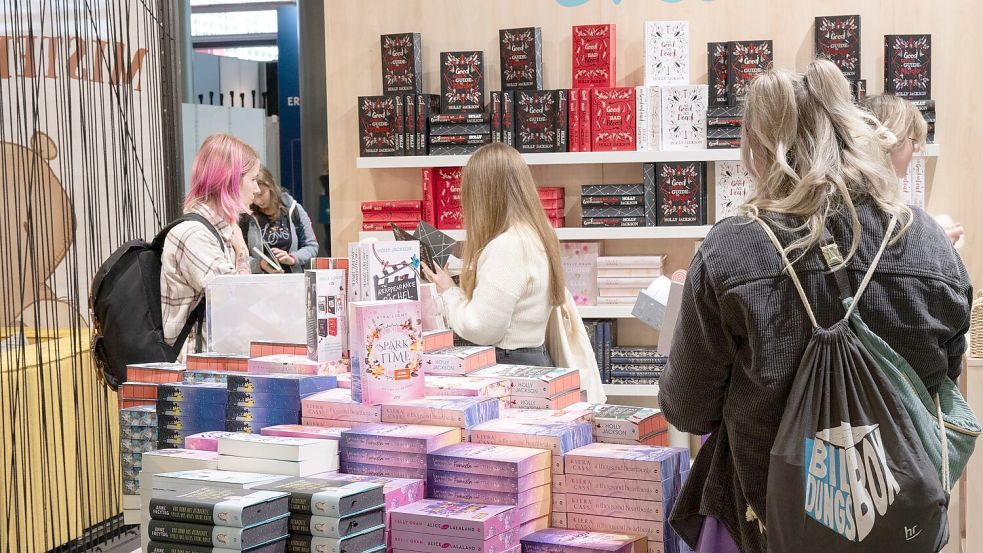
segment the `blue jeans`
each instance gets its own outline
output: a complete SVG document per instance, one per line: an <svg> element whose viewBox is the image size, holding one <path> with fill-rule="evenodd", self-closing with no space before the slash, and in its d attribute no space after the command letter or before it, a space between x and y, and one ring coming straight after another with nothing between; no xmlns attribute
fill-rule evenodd
<svg viewBox="0 0 983 553"><path fill-rule="evenodd" d="M522 348L511 350L507 350L496 347L496 361L500 364L507 364L546 367L553 367L555 366L545 346Z"/></svg>

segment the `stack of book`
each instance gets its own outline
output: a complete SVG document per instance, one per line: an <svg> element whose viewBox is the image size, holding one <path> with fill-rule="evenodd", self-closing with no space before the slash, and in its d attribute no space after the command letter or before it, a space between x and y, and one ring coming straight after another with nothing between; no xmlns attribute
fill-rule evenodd
<svg viewBox="0 0 983 553"><path fill-rule="evenodd" d="M381 422L381 405L367 405L353 400L350 389L337 388L337 389L316 393L302 400L301 404L302 424L312 426L350 428L362 423Z"/></svg>
<svg viewBox="0 0 983 553"><path fill-rule="evenodd" d="M654 209L651 214L657 226L695 226L708 224L707 208L706 161L694 162L668 162L643 164L644 188L650 195Z"/></svg>
<svg viewBox="0 0 983 553"><path fill-rule="evenodd" d="M580 374L579 369L524 366L520 365L495 365L471 374L478 378L489 378L509 381L510 389L506 403L509 408L530 409L561 409L581 401Z"/></svg>
<svg viewBox="0 0 983 553"><path fill-rule="evenodd" d="M423 94L422 41L419 32L380 35L383 96L363 96L358 98L359 136L359 156L387 156L420 155L420 147L427 144L419 139L417 132L426 133L426 117L418 122L417 115L428 116L431 110L439 110L438 97Z"/></svg>
<svg viewBox="0 0 983 553"><path fill-rule="evenodd" d="M551 506L551 454L548 450L508 446L463 443L444 448L433 453L428 457L428 484L431 498L485 504L508 505L515 507L514 518L515 527L525 527L521 534L529 533L529 529L548 526L548 517Z"/></svg>
<svg viewBox="0 0 983 553"><path fill-rule="evenodd" d="M569 130L571 151L593 151L598 144L606 145L610 143L623 144L630 141L633 150L635 140L634 89L616 89L617 67L616 26L612 24L572 26L572 80L570 120ZM624 98L614 99L626 95L631 95L630 107ZM602 128L599 123L604 123L607 127ZM599 131L605 135L598 138ZM598 89L597 95L593 89Z"/></svg>
<svg viewBox="0 0 983 553"><path fill-rule="evenodd" d="M584 319L585 328L595 356L603 382L610 369L610 350L617 342L617 321L613 319Z"/></svg>
<svg viewBox="0 0 983 553"><path fill-rule="evenodd" d="M566 286L577 305L597 305L598 289L597 283L598 271L597 260L603 252L603 242L560 242L560 252Z"/></svg>
<svg viewBox="0 0 983 553"><path fill-rule="evenodd" d="M655 278L661 276L666 257L665 255L655 255L653 256L603 256L597 258L597 285L599 293L597 304L602 305L633 305L639 292L649 286Z"/></svg>
<svg viewBox="0 0 983 553"><path fill-rule="evenodd" d="M662 149L662 99L664 88L690 84L689 45L689 25L687 21L646 21L644 29L645 59L644 74L644 85L636 88L637 151L657 151Z"/></svg>
<svg viewBox="0 0 983 553"><path fill-rule="evenodd" d="M707 149L733 149L740 148L741 142L741 130L743 122L743 106L739 105L734 106L725 105L709 107L707 111Z"/></svg>
<svg viewBox="0 0 983 553"><path fill-rule="evenodd" d="M246 372L250 355L244 354L231 354L221 353L206 352L202 353L188 353L186 361L187 371L219 371Z"/></svg>
<svg viewBox="0 0 983 553"><path fill-rule="evenodd" d="M285 354L292 355L306 355L308 346L304 343L292 343L277 341L255 340L250 342L250 357L259 357L271 355ZM331 258L313 258L312 263L312 267L316 269L328 268L330 267L323 267L313 266L319 260L328 260ZM347 258L345 266L347 269Z"/></svg>
<svg viewBox="0 0 983 553"><path fill-rule="evenodd" d="M392 224L411 232L416 229L422 218L422 201L405 200L403 201L378 201L362 202L361 206L363 231L390 231Z"/></svg>
<svg viewBox="0 0 983 553"><path fill-rule="evenodd" d="M179 383L167 383L158 385L157 394L158 432L158 449L184 447L185 437L202 432L225 429L225 411L228 400L228 391L225 385L214 383L188 384Z"/></svg>
<svg viewBox="0 0 983 553"><path fill-rule="evenodd" d="M544 209L551 224L555 228L563 228L565 225L565 189L561 187L539 187L537 190L540 201Z"/></svg>
<svg viewBox="0 0 983 553"><path fill-rule="evenodd" d="M593 444L568 453L565 458L565 474L563 480L567 513L567 529L624 533L648 537L651 549L671 553L681 552L680 541L667 521L675 500L688 473L689 451L684 449L635 445Z"/></svg>
<svg viewBox="0 0 983 553"><path fill-rule="evenodd" d="M178 449L165 449L145 452L142 457L142 468L139 473L141 542L144 551L150 542L148 527L150 519L150 502L155 488L154 483L154 476L158 474L175 472L205 470L217 470L218 452L202 451L177 448Z"/></svg>
<svg viewBox="0 0 983 553"><path fill-rule="evenodd" d="M461 442L462 434L460 429L447 426L427 426L415 424L369 424L342 432L340 447L342 473L372 476L426 479L427 454L443 447Z"/></svg>
<svg viewBox="0 0 983 553"><path fill-rule="evenodd" d="M444 329L445 330L424 330L423 335L423 349L424 353L430 353L454 346L454 336L452 331Z"/></svg>
<svg viewBox="0 0 983 553"><path fill-rule="evenodd" d="M581 193L582 227L635 227L654 226L654 221L650 221L646 216L646 196L643 184L625 184L603 185L583 185Z"/></svg>
<svg viewBox="0 0 983 553"><path fill-rule="evenodd" d="M463 221L461 211L461 185L462 167L435 167L422 169L423 220L440 230L451 230L463 228Z"/></svg>
<svg viewBox="0 0 983 553"><path fill-rule="evenodd" d="M424 373L428 375L455 376L465 376L478 370L495 364L496 360L495 347L479 346L455 347L453 346L422 354L422 361Z"/></svg>
<svg viewBox="0 0 983 553"><path fill-rule="evenodd" d="M429 123L429 151L431 155L467 155L472 153L483 145L491 142L491 126L489 113L450 113L448 114L432 114Z"/></svg>
<svg viewBox="0 0 983 553"><path fill-rule="evenodd" d="M485 113L484 56L483 51L459 51L455 52L440 52L440 81L441 85L440 106L441 113L430 117L429 155L464 155L472 153L482 145L491 141L491 132L489 118Z"/></svg>
<svg viewBox="0 0 983 553"><path fill-rule="evenodd" d="M290 517L289 524L290 534L287 551L381 552L385 550L385 498L382 484L315 478L289 478L256 487L255 489L288 493Z"/></svg>
<svg viewBox="0 0 983 553"><path fill-rule="evenodd" d="M708 61L709 107L707 111L707 148L740 148L740 132L743 116L743 104L752 80L772 67L774 56L772 40L753 40L748 41L714 42L708 43ZM859 76L859 58L856 71ZM821 30L817 26L817 34Z"/></svg>
<svg viewBox="0 0 983 553"><path fill-rule="evenodd" d="M511 383L503 379L478 378L467 376L429 376L425 376L426 393L427 397L438 396L473 396L502 399L506 398L509 394Z"/></svg>
<svg viewBox="0 0 983 553"><path fill-rule="evenodd" d="M346 360L317 361L311 359L306 355L277 354L260 357L250 358L247 363L247 373L259 375L278 374L307 375L334 375L348 371L348 364Z"/></svg>
<svg viewBox="0 0 983 553"><path fill-rule="evenodd" d="M613 346L610 353L610 369L607 375L607 383L616 384L657 384L668 359L667 357L659 353L656 347L636 346Z"/></svg>
<svg viewBox="0 0 983 553"><path fill-rule="evenodd" d="M394 551L427 553L439 551L511 552L519 547L519 529L515 516L516 509L512 506L484 504L427 499L400 508L392 513L391 544Z"/></svg>
<svg viewBox="0 0 983 553"><path fill-rule="evenodd" d="M522 553L554 553L567 551L581 553L650 553L654 552L646 538L637 535L603 532L572 530L560 528L549 528L521 538Z"/></svg>
<svg viewBox="0 0 983 553"><path fill-rule="evenodd" d="M120 408L155 405L156 401L156 397L157 383L129 380L120 384L118 392L119 404ZM177 381L181 381L179 377Z"/></svg>
<svg viewBox="0 0 983 553"><path fill-rule="evenodd" d="M118 393L120 409L144 405L156 405L156 388L159 383L182 382L182 376L186 369L186 365L179 363L161 363L134 364L127 366L127 381L120 385Z"/></svg>
<svg viewBox="0 0 983 553"><path fill-rule="evenodd" d="M332 440L295 438L239 433L219 437L218 452L218 468L222 470L252 472L290 476L309 476L314 474L338 470L338 443Z"/></svg>
<svg viewBox="0 0 983 553"><path fill-rule="evenodd" d="M238 374L229 376L227 380L228 400L226 411L226 431L258 433L265 427L288 424L299 424L301 416L301 401L312 394L336 387L336 377L289 374Z"/></svg>
<svg viewBox="0 0 983 553"><path fill-rule="evenodd" d="M594 442L599 443L638 445L668 446L668 424L663 413L659 409L640 407L602 404L591 406L591 419L594 430Z"/></svg>
<svg viewBox="0 0 983 553"><path fill-rule="evenodd" d="M203 486L189 491L155 492L150 503L151 520L148 525L148 532L151 540L146 551L163 553L178 550L194 550L198 547L269 552L283 551L288 532L288 494L280 492L247 491L218 487Z"/></svg>
<svg viewBox="0 0 983 553"><path fill-rule="evenodd" d="M125 523L132 524L139 523L139 514L141 506L139 484L139 474L142 467L142 461L143 453L157 449L157 421L156 406L143 406L125 407L120 412L121 460L122 474L123 503Z"/></svg>
<svg viewBox="0 0 983 553"><path fill-rule="evenodd" d="M461 429L465 438L469 430L482 423L498 418L500 410L500 399L488 397L449 396L434 396L415 400L387 403L382 406L382 421L387 423L443 426Z"/></svg>

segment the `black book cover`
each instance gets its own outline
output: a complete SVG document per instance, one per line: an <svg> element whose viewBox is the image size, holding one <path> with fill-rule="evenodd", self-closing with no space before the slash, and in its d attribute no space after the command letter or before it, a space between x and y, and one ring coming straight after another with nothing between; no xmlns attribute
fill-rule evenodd
<svg viewBox="0 0 983 553"><path fill-rule="evenodd" d="M861 27L859 15L847 15L845 16L831 16L815 17L815 49L816 57L830 60L839 67L845 78L851 82L860 79L861 42Z"/></svg>
<svg viewBox="0 0 983 553"><path fill-rule="evenodd" d="M737 41L728 43L728 100L731 105L741 103L745 99L750 83L755 77L771 68L773 64L773 44L771 40L758 40L756 41Z"/></svg>
<svg viewBox="0 0 983 553"><path fill-rule="evenodd" d="M705 162L667 162L656 164L656 191L658 210L658 226L676 226L705 225L707 220L706 195L706 173Z"/></svg>
<svg viewBox="0 0 983 553"><path fill-rule="evenodd" d="M461 144L455 144L451 145L443 144L432 144L430 147L430 155L470 155L476 152L481 146L480 144L469 145Z"/></svg>
<svg viewBox="0 0 983 553"><path fill-rule="evenodd" d="M739 139L741 136L741 127L727 126L716 127L708 128L708 140L731 139Z"/></svg>
<svg viewBox="0 0 983 553"><path fill-rule="evenodd" d="M417 99L415 94L409 94L404 96L405 124L404 133L405 149L406 147L405 155L418 155L416 143L416 119Z"/></svg>
<svg viewBox="0 0 983 553"><path fill-rule="evenodd" d="M555 120L555 131L556 141L555 152L567 152L569 145L569 135L568 131L569 113L569 90L561 89L556 91L558 102L558 108Z"/></svg>
<svg viewBox="0 0 983 553"><path fill-rule="evenodd" d="M502 95L501 91L493 91L491 94L491 130L493 142L502 142Z"/></svg>
<svg viewBox="0 0 983 553"><path fill-rule="evenodd" d="M582 196L581 200L581 204L583 208L592 207L618 207L641 206L645 205L644 195L623 195L621 196L614 195L610 196Z"/></svg>
<svg viewBox="0 0 983 553"><path fill-rule="evenodd" d="M152 541L148 544L147 553L214 553L214 548L210 546L202 546L162 542ZM248 550L248 553L286 553L288 541L284 538Z"/></svg>
<svg viewBox="0 0 983 553"><path fill-rule="evenodd" d="M289 517L284 516L278 519L246 528L238 528L182 522L151 519L148 525L148 533L151 541L170 542L233 549L246 549L284 538L288 536Z"/></svg>
<svg viewBox="0 0 983 553"><path fill-rule="evenodd" d="M361 157L393 156L399 155L399 147L400 141L397 136L397 120L399 112L397 108L397 96L363 96L358 98L359 118L359 152Z"/></svg>
<svg viewBox="0 0 983 553"><path fill-rule="evenodd" d="M484 96L484 74L483 51L466 51L462 52L441 52L441 113L456 113L479 112L483 111L485 105Z"/></svg>
<svg viewBox="0 0 983 553"><path fill-rule="evenodd" d="M931 99L931 35L885 35L885 76L884 93L912 100Z"/></svg>
<svg viewBox="0 0 983 553"><path fill-rule="evenodd" d="M708 68L709 106L724 106L729 105L728 88L728 43L724 42L710 42L708 45Z"/></svg>
<svg viewBox="0 0 983 553"><path fill-rule="evenodd" d="M342 553L350 553L374 551L385 544L385 526L341 539L338 550ZM287 542L287 553L306 553L318 552L322 550L312 548L314 536L292 535Z"/></svg>
<svg viewBox="0 0 983 553"><path fill-rule="evenodd" d="M383 78L383 93L388 95L423 94L422 76L422 72L421 33L402 33L398 34L381 35L381 43Z"/></svg>
<svg viewBox="0 0 983 553"><path fill-rule="evenodd" d="M395 130L397 142L397 155L406 155L405 116L405 108L403 96L394 96L396 107L396 130Z"/></svg>
<svg viewBox="0 0 983 553"><path fill-rule="evenodd" d="M645 216L632 216L630 217L582 217L582 228L589 228L608 227L617 228L629 228L646 227Z"/></svg>
<svg viewBox="0 0 983 553"><path fill-rule="evenodd" d="M310 515L293 513L289 519L289 528L291 534L309 535L340 538L359 533L367 529L376 527L385 524L385 512L383 508L357 513L350 516L341 518L323 517L314 517Z"/></svg>
<svg viewBox="0 0 983 553"><path fill-rule="evenodd" d="M503 140L508 146L516 147L516 114L515 105L516 93L511 91L502 91L503 98L502 103L502 124Z"/></svg>
<svg viewBox="0 0 983 553"><path fill-rule="evenodd" d="M416 126L417 132L416 142L417 148L417 155L429 155L429 120L432 115L439 113L440 109L440 95L421 94L417 96Z"/></svg>
<svg viewBox="0 0 983 553"><path fill-rule="evenodd" d="M467 135L463 134L461 135L431 135L430 140L431 145L482 145L491 142L491 134L473 134Z"/></svg>
<svg viewBox="0 0 983 553"><path fill-rule="evenodd" d="M488 114L484 113L455 113L453 114L432 114L430 117L431 129L435 125L475 124L484 123L488 123L490 119Z"/></svg>
<svg viewBox="0 0 983 553"><path fill-rule="evenodd" d="M549 90L547 91L515 91L516 100L515 105L517 140L516 150L525 153L544 152L554 152L557 144L556 137L556 120L559 107L559 100L557 91Z"/></svg>
<svg viewBox="0 0 983 553"><path fill-rule="evenodd" d="M287 514L289 510L289 496L283 493L255 492L244 490L204 486L193 490L178 492L157 492L150 501L149 512L154 519L227 526L248 527Z"/></svg>
<svg viewBox="0 0 983 553"><path fill-rule="evenodd" d="M500 30L501 86L502 90L542 90L543 71L542 62L542 33L539 27L507 29Z"/></svg>
<svg viewBox="0 0 983 553"><path fill-rule="evenodd" d="M437 124L431 123L430 134L431 138L438 136L457 135L480 134L489 134L492 132L490 123L462 124Z"/></svg>
<svg viewBox="0 0 983 553"><path fill-rule="evenodd" d="M708 139L707 146L708 149L731 149L740 148L740 139L738 138L736 139Z"/></svg>

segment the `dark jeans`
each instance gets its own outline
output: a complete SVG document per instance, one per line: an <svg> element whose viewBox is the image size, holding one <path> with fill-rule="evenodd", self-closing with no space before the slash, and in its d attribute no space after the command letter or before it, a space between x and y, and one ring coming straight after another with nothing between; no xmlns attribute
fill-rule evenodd
<svg viewBox="0 0 983 553"><path fill-rule="evenodd" d="M545 346L523 348L512 350L507 350L496 347L496 359L498 364L507 364L546 367L553 367L555 366Z"/></svg>

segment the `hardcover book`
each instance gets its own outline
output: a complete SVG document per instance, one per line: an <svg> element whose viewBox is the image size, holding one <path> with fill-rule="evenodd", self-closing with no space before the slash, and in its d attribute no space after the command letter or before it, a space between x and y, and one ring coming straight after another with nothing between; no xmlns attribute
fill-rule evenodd
<svg viewBox="0 0 983 553"><path fill-rule="evenodd" d="M404 133L405 155L414 156L419 154L417 142L417 130L416 126L417 120L416 112L418 103L416 94L408 94L404 96Z"/></svg>
<svg viewBox="0 0 983 553"><path fill-rule="evenodd" d="M431 209L427 207L428 201L432 207L436 228L443 230L461 229L463 225L461 213L461 184L462 167L452 168L431 168L423 169L422 174L425 210Z"/></svg>
<svg viewBox="0 0 983 553"><path fill-rule="evenodd" d="M384 95L405 94L423 94L423 89L422 76L423 78L421 37L421 33L402 33L396 34L381 35L381 43L383 78L383 91Z"/></svg>
<svg viewBox="0 0 983 553"><path fill-rule="evenodd" d="M551 528L531 534L521 539L523 553L647 553L647 542L645 538L633 535L617 534Z"/></svg>
<svg viewBox="0 0 983 553"><path fill-rule="evenodd" d="M601 88L597 87L592 89L591 106L592 114L591 119L592 151L630 151L636 149L635 94L635 87Z"/></svg>
<svg viewBox="0 0 983 553"><path fill-rule="evenodd" d="M571 293L577 305L592 305L596 304L598 292L597 281L597 260L602 251L602 243L596 242L560 242L561 261L567 288Z"/></svg>
<svg viewBox="0 0 983 553"><path fill-rule="evenodd" d="M931 99L931 35L924 34L920 35L885 35L885 76L884 93L893 95L911 100Z"/></svg>
<svg viewBox="0 0 983 553"><path fill-rule="evenodd" d="M645 86L652 86L689 84L689 21L647 21L645 25Z"/></svg>
<svg viewBox="0 0 983 553"><path fill-rule="evenodd" d="M445 144L449 142L441 142L447 137L466 135L476 135L481 137L482 142L477 143L485 143L483 137L486 135L491 136L492 129L491 124L487 122L481 123L441 124L431 123L430 140L431 144ZM492 138L487 141L494 141Z"/></svg>
<svg viewBox="0 0 983 553"><path fill-rule="evenodd" d="M288 514L288 494L272 491L247 491L227 488L202 486L191 491L169 492L155 492L149 504L149 512L151 517L158 520L169 520L241 528L251 526Z"/></svg>
<svg viewBox="0 0 983 553"><path fill-rule="evenodd" d="M725 106L730 105L728 90L728 73L729 47L727 42L710 42L708 45L708 70L709 106Z"/></svg>
<svg viewBox="0 0 983 553"><path fill-rule="evenodd" d="M568 131L569 151L574 152L586 151L581 143L580 118L580 104L579 91L576 89L568 89Z"/></svg>
<svg viewBox="0 0 983 553"><path fill-rule="evenodd" d="M467 347L452 347L429 353L424 353L422 361L425 373L430 375L463 376L485 367L495 364L495 348L486 346L471 346Z"/></svg>
<svg viewBox="0 0 983 553"><path fill-rule="evenodd" d="M359 155L363 157L394 156L402 154L401 149L402 138L400 134L398 120L400 114L401 96L360 96L358 100L359 126Z"/></svg>
<svg viewBox="0 0 983 553"><path fill-rule="evenodd" d="M679 473L682 456L679 449L660 447L594 443L569 452L564 457L564 468L567 475L574 474L604 477L662 481Z"/></svg>
<svg viewBox="0 0 983 553"><path fill-rule="evenodd" d="M618 207L645 206L645 201L644 196L640 195L629 195L617 196L614 195L610 196L581 196L581 204L582 208L604 207Z"/></svg>
<svg viewBox="0 0 983 553"><path fill-rule="evenodd" d="M328 375L272 374L234 374L229 376L227 383L229 394L266 394L270 396L287 396L299 398L318 392L334 388L337 377ZM249 396L240 396L236 398L244 398ZM259 405L243 405L249 407Z"/></svg>
<svg viewBox="0 0 983 553"><path fill-rule="evenodd" d="M585 228L608 227L634 228L648 226L643 216L613 217L588 217L583 217L581 226Z"/></svg>
<svg viewBox="0 0 983 553"><path fill-rule="evenodd" d="M499 445L508 445L550 450L557 457L592 442L592 429L589 423L554 423L538 421L508 420L491 420L472 429L471 436L472 443Z"/></svg>
<svg viewBox="0 0 983 553"><path fill-rule="evenodd" d="M420 256L419 241L392 241L388 242L359 243L353 252L363 270L359 271L358 280L360 301L401 300L419 300L419 282Z"/></svg>
<svg viewBox="0 0 983 553"><path fill-rule="evenodd" d="M515 108L516 112L517 138L516 149L521 152L531 153L555 151L557 144L556 125L559 109L559 98L558 91L552 90L522 90L515 93L516 101Z"/></svg>
<svg viewBox="0 0 983 553"><path fill-rule="evenodd" d="M321 439L340 440L341 433L347 428L341 427L329 427L309 426L294 424L284 424L271 426L261 429L261 435L268 436L297 437L295 438Z"/></svg>
<svg viewBox="0 0 983 553"><path fill-rule="evenodd" d="M602 218L609 217L645 217L645 206L641 205L636 206L583 207L582 211L582 217L587 218L591 218L598 217Z"/></svg>
<svg viewBox="0 0 983 553"><path fill-rule="evenodd" d="M289 516L289 528L291 534L310 535L328 538L342 538L360 533L368 529L374 529L385 524L385 516L384 509L379 508L366 511L358 512L346 517L319 516L296 513Z"/></svg>
<svg viewBox="0 0 983 553"><path fill-rule="evenodd" d="M657 151L661 149L661 88L652 86L636 87L636 150L641 151Z"/></svg>
<svg viewBox="0 0 983 553"><path fill-rule="evenodd" d="M861 42L861 34L860 15L847 15L845 16L824 16L815 18L815 47L816 57L830 60L840 69L846 79L850 81L860 80Z"/></svg>
<svg viewBox="0 0 983 553"><path fill-rule="evenodd" d="M507 396L509 392L511 384L505 380L486 379L463 376L455 376L425 375L426 397L437 396L474 396L500 398Z"/></svg>
<svg viewBox="0 0 983 553"><path fill-rule="evenodd" d="M570 94L566 89L556 90L558 101L558 108L554 124L556 139L555 152L568 152L570 145L569 125L570 99Z"/></svg>
<svg viewBox="0 0 983 553"><path fill-rule="evenodd" d="M550 468L551 458L550 452L542 449L501 445L485 445L474 443L464 443L454 445L435 451L428 456L428 469L446 472L456 472L485 475L491 477L518 478Z"/></svg>
<svg viewBox="0 0 983 553"><path fill-rule="evenodd" d="M499 410L499 402L496 398L474 397L437 396L420 399L390 402L382 406L382 421L391 423L419 425L436 425L468 429L487 421L498 418Z"/></svg>
<svg viewBox="0 0 983 553"><path fill-rule="evenodd" d="M383 302L355 302L351 304L352 375L351 394L354 401L372 405L414 399L423 397L425 385L421 368L422 340L422 326L420 305L418 301L396 300Z"/></svg>
<svg viewBox="0 0 983 553"><path fill-rule="evenodd" d="M434 114L439 113L440 107L441 96L434 94L417 94L417 104L415 113L416 117L416 137L417 155L429 155L429 118Z"/></svg>
<svg viewBox="0 0 983 553"><path fill-rule="evenodd" d="M572 78L573 88L616 87L616 26L612 24L594 25L573 26L572 31Z"/></svg>
<svg viewBox="0 0 983 553"><path fill-rule="evenodd" d="M542 40L542 32L540 27L530 27L528 28L505 29L499 30L501 66L501 80L502 90L510 91L515 90L541 90L543 85Z"/></svg>
<svg viewBox="0 0 983 553"><path fill-rule="evenodd" d="M151 519L148 523L148 534L151 540L238 550L249 549L273 541L281 540L288 536L288 517L284 517L247 528L241 528Z"/></svg>
<svg viewBox="0 0 983 553"><path fill-rule="evenodd" d="M391 451L412 454L426 454L438 449L461 442L461 432L459 428L411 424L374 423L361 425L357 428L350 429L342 432L340 447L344 449L350 448Z"/></svg>
<svg viewBox="0 0 983 553"><path fill-rule="evenodd" d="M351 552L366 553L386 553L386 526L377 526L366 530L361 529L360 533L340 538L331 538L298 534L292 534L287 542L286 553L347 553Z"/></svg>
<svg viewBox="0 0 983 553"><path fill-rule="evenodd" d="M512 506L479 504L427 499L401 507L391 513L391 532L416 532L426 534L434 534L486 540L518 526L517 521L514 517L515 510Z"/></svg>
<svg viewBox="0 0 983 553"><path fill-rule="evenodd" d="M656 199L659 206L658 215L658 226L707 225L706 205L705 162L665 162L656 164Z"/></svg>
<svg viewBox="0 0 983 553"><path fill-rule="evenodd" d="M337 473L329 475L317 476L333 480L337 480L349 482L365 482L381 484L385 495L385 510L387 514L397 508L425 498L425 480L369 476Z"/></svg>
<svg viewBox="0 0 983 553"><path fill-rule="evenodd" d="M751 196L753 192L753 179L741 161L719 161L715 162L716 220L718 222L728 217L739 215L739 207L745 203Z"/></svg>
<svg viewBox="0 0 983 553"><path fill-rule="evenodd" d="M441 52L441 113L454 113L482 112L485 106L484 93L484 68L483 51L464 51L462 52Z"/></svg>
<svg viewBox="0 0 983 553"><path fill-rule="evenodd" d="M430 155L437 156L448 156L471 155L475 153L481 146L481 144L453 144L449 145L445 144L431 144L431 150Z"/></svg>
<svg viewBox="0 0 983 553"><path fill-rule="evenodd" d="M742 103L746 97L750 83L757 76L772 68L773 62L773 44L771 40L757 40L755 41L737 41L728 43L728 99L731 104Z"/></svg>
<svg viewBox="0 0 983 553"><path fill-rule="evenodd" d="M579 90L579 113L578 115L580 131L580 136L579 138L581 151L591 151L592 147L591 124L591 110L590 103L591 95L589 89L584 88Z"/></svg>
<svg viewBox="0 0 983 553"><path fill-rule="evenodd" d="M708 102L708 90L707 85L688 85L662 87L662 150L681 150L702 149L706 147L707 133L707 126L706 121Z"/></svg>
<svg viewBox="0 0 983 553"><path fill-rule="evenodd" d="M348 348L347 331L347 320L345 316L346 301L346 271L337 269L305 271L307 332L307 356L312 360L321 362L341 360Z"/></svg>
<svg viewBox="0 0 983 553"><path fill-rule="evenodd" d="M583 185L581 191L583 196L611 196L634 195L642 195L644 192L642 184L597 184L595 185Z"/></svg>
<svg viewBox="0 0 983 553"><path fill-rule="evenodd" d="M516 95L514 91L502 91L502 140L506 145L516 147Z"/></svg>
<svg viewBox="0 0 983 553"><path fill-rule="evenodd" d="M293 513L339 518L383 506L385 500L383 486L377 483L361 482L354 482L316 478L289 478L258 486L253 489L289 493L289 510Z"/></svg>
<svg viewBox="0 0 983 553"><path fill-rule="evenodd" d="M491 115L490 128L493 142L503 142L502 131L502 91L491 91Z"/></svg>
<svg viewBox="0 0 983 553"><path fill-rule="evenodd" d="M513 384L509 396L548 397L580 387L580 374L578 369L527 366L521 365L508 365L498 364L472 373L471 376L478 378L490 378L508 380Z"/></svg>

